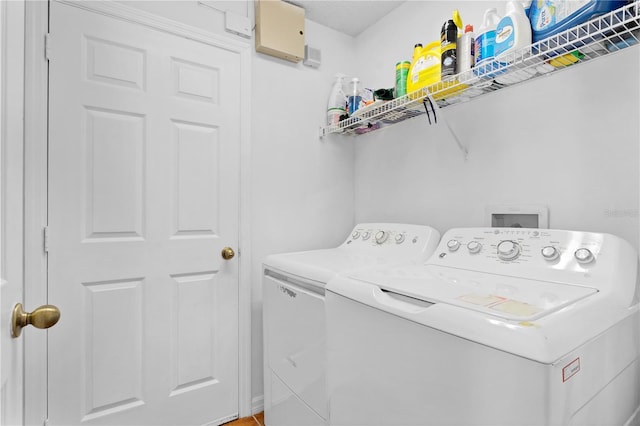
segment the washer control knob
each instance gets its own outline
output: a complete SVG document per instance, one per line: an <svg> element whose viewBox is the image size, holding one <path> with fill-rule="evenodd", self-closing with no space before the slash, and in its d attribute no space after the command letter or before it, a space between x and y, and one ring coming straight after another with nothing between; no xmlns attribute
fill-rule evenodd
<svg viewBox="0 0 640 426"><path fill-rule="evenodd" d="M395 240L397 244L401 244L405 239L405 235L403 234L397 234L395 238Z"/></svg>
<svg viewBox="0 0 640 426"><path fill-rule="evenodd" d="M460 242L456 240L450 240L447 242L447 246L450 252L454 252L458 250L460 246Z"/></svg>
<svg viewBox="0 0 640 426"><path fill-rule="evenodd" d="M359 238L360 234L360 232L358 231L354 231L351 236L354 240Z"/></svg>
<svg viewBox="0 0 640 426"><path fill-rule="evenodd" d="M369 231L365 231L362 235L362 239L364 240L368 240L370 238L371 234Z"/></svg>
<svg viewBox="0 0 640 426"><path fill-rule="evenodd" d="M559 251L553 246L546 246L541 249L541 253L543 258L548 261L552 261L557 259L559 256Z"/></svg>
<svg viewBox="0 0 640 426"><path fill-rule="evenodd" d="M381 244L385 242L386 241L388 237L388 233L385 231L381 231L383 230L379 231L375 234L375 240L377 244Z"/></svg>
<svg viewBox="0 0 640 426"><path fill-rule="evenodd" d="M503 240L498 244L497 249L497 253L499 258L503 260L514 260L519 256L520 252L520 246L517 242L509 240Z"/></svg>
<svg viewBox="0 0 640 426"><path fill-rule="evenodd" d="M482 247L482 244L477 241L473 240L468 243L467 246L468 251L473 254L479 253Z"/></svg>
<svg viewBox="0 0 640 426"><path fill-rule="evenodd" d="M584 264L592 262L595 258L593 254L589 249L585 248L580 248L576 250L574 254L577 261Z"/></svg>

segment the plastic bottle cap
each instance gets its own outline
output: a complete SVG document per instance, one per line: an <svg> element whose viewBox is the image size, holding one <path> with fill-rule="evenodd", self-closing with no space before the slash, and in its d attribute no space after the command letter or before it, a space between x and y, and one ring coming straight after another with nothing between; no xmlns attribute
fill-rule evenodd
<svg viewBox="0 0 640 426"><path fill-rule="evenodd" d="M464 32L466 33L475 31L474 30L473 25L469 24L466 24Z"/></svg>

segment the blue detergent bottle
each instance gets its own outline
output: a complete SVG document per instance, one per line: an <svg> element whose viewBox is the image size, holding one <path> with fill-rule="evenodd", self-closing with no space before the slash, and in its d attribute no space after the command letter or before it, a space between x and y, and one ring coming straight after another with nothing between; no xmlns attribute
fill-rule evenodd
<svg viewBox="0 0 640 426"><path fill-rule="evenodd" d="M474 40L475 66L473 71L475 75L480 76L492 77L495 74L491 71L498 67L494 59L495 53L494 53L496 33L496 29L500 19L496 8L490 8L485 11L482 24Z"/></svg>
<svg viewBox="0 0 640 426"><path fill-rule="evenodd" d="M621 7L629 2L625 0L617 1L589 0L533 0L529 13L532 29L532 38L534 43L581 24L595 16L609 12Z"/></svg>
<svg viewBox="0 0 640 426"><path fill-rule="evenodd" d="M500 18L497 12L496 8L490 8L485 11L482 25L477 34L475 40L475 66L479 66L482 62L493 59L494 55L495 38L497 25L500 20Z"/></svg>

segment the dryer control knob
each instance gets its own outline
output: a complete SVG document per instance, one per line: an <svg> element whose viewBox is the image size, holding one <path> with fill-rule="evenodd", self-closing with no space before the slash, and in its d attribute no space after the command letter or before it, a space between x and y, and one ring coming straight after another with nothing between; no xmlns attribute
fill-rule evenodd
<svg viewBox="0 0 640 426"><path fill-rule="evenodd" d="M388 233L385 231L381 231L378 231L375 236L375 240L377 244L381 244L385 242L386 241L388 237Z"/></svg>
<svg viewBox="0 0 640 426"><path fill-rule="evenodd" d="M517 242L509 240L503 240L498 244L497 249L497 253L499 258L503 260L514 260L519 256L520 252L520 246Z"/></svg>
<svg viewBox="0 0 640 426"><path fill-rule="evenodd" d="M456 240L450 240L447 242L447 246L449 250L449 251L454 252L458 250L460 246L460 242Z"/></svg>
<svg viewBox="0 0 640 426"><path fill-rule="evenodd" d="M405 235L403 234L397 234L395 238L395 240L397 244L401 244L405 239Z"/></svg>
<svg viewBox="0 0 640 426"><path fill-rule="evenodd" d="M362 238L363 240L367 240L369 239L371 235L370 232L367 231L362 234Z"/></svg>
<svg viewBox="0 0 640 426"><path fill-rule="evenodd" d="M482 244L477 241L473 240L474 241L470 241L467 245L468 251L473 254L479 253L482 247Z"/></svg>
<svg viewBox="0 0 640 426"><path fill-rule="evenodd" d="M353 239L358 239L360 235L360 232L358 231L354 231L351 236L352 236Z"/></svg>
<svg viewBox="0 0 640 426"><path fill-rule="evenodd" d="M544 259L548 261L551 261L556 260L559 256L559 251L553 246L546 246L541 249L541 253Z"/></svg>
<svg viewBox="0 0 640 426"><path fill-rule="evenodd" d="M575 251L574 255L577 261L584 264L592 262L595 258L593 254L589 249L585 248L580 248Z"/></svg>

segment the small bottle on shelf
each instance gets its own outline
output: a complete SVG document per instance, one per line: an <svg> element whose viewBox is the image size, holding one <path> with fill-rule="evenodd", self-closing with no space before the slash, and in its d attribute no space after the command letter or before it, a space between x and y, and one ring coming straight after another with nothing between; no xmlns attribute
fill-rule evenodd
<svg viewBox="0 0 640 426"><path fill-rule="evenodd" d="M458 28L453 19L450 19L444 23L441 32L441 78L443 79L446 77L455 75L456 71L456 59L457 37Z"/></svg>
<svg viewBox="0 0 640 426"><path fill-rule="evenodd" d="M457 73L461 73L470 70L475 64L475 53L473 26L468 24L465 28L464 34L458 39L457 46Z"/></svg>
<svg viewBox="0 0 640 426"><path fill-rule="evenodd" d="M358 78L353 78L351 81L351 89L349 93L348 102L348 110L350 117L360 107L360 103L362 99L360 82Z"/></svg>

